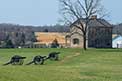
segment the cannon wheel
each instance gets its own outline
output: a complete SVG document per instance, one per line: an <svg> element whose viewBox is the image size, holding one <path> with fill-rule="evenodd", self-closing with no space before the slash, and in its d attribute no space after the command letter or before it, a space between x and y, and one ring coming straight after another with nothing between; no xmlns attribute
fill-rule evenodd
<svg viewBox="0 0 122 81"><path fill-rule="evenodd" d="M50 57L50 60L59 60L58 55L57 53L54 57Z"/></svg>
<svg viewBox="0 0 122 81"><path fill-rule="evenodd" d="M34 64L36 65L40 65L44 63L44 58L40 57L41 56L36 56L34 59Z"/></svg>
<svg viewBox="0 0 122 81"><path fill-rule="evenodd" d="M12 65L21 65L25 62L24 61L23 59L18 59L17 61L12 63Z"/></svg>
<svg viewBox="0 0 122 81"><path fill-rule="evenodd" d="M34 63L35 65L39 65L43 64L43 61L35 61Z"/></svg>

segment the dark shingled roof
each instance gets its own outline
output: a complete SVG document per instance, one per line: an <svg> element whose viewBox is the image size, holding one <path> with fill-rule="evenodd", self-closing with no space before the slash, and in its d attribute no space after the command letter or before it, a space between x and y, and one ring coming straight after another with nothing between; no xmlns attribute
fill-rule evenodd
<svg viewBox="0 0 122 81"><path fill-rule="evenodd" d="M89 27L112 27L112 25L110 23L103 19L90 19L90 22L88 23ZM78 23L78 20L74 22L70 27L72 27L72 25ZM85 19L81 19L81 22L85 22L87 20Z"/></svg>
<svg viewBox="0 0 122 81"><path fill-rule="evenodd" d="M105 20L103 19L91 19L89 23L89 26L92 27L99 26L112 27L112 25Z"/></svg>

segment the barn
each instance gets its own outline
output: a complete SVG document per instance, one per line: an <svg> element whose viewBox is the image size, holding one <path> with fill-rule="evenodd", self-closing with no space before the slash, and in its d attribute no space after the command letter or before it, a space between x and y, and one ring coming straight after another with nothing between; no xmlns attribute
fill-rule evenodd
<svg viewBox="0 0 122 81"><path fill-rule="evenodd" d="M57 40L58 44L59 42L59 47L66 47L66 43L67 44L71 43L68 41L67 42L65 37L69 34L65 32L64 33L54 32L37 32L35 33L37 40L38 41L34 43L36 47L51 47L51 43L52 44L54 40Z"/></svg>

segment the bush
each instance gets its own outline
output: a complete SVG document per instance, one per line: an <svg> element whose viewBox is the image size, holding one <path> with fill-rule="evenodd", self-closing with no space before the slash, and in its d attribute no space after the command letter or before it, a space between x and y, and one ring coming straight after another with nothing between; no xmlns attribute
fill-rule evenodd
<svg viewBox="0 0 122 81"><path fill-rule="evenodd" d="M59 43L58 42L56 38L55 41L54 39L51 45L51 48L58 48L59 47Z"/></svg>

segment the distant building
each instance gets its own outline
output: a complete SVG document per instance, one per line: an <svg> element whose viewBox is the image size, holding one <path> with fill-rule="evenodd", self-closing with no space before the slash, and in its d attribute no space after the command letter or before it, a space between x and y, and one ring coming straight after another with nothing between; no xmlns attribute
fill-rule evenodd
<svg viewBox="0 0 122 81"><path fill-rule="evenodd" d="M87 43L87 47L96 48L112 48L112 25L105 20L103 19L98 19L97 16L92 16L90 22L88 24L88 28ZM68 35L70 42L71 40L70 45L72 47L81 47L82 49L83 45L83 40L82 31L73 25L74 24L78 24L77 20L76 22L74 22L71 26L70 32L69 37ZM86 19L81 19L81 23L82 21L84 24L85 20Z"/></svg>
<svg viewBox="0 0 122 81"><path fill-rule="evenodd" d="M118 36L114 36L112 42L112 47L115 48L122 48L122 36L120 35L116 35Z"/></svg>

